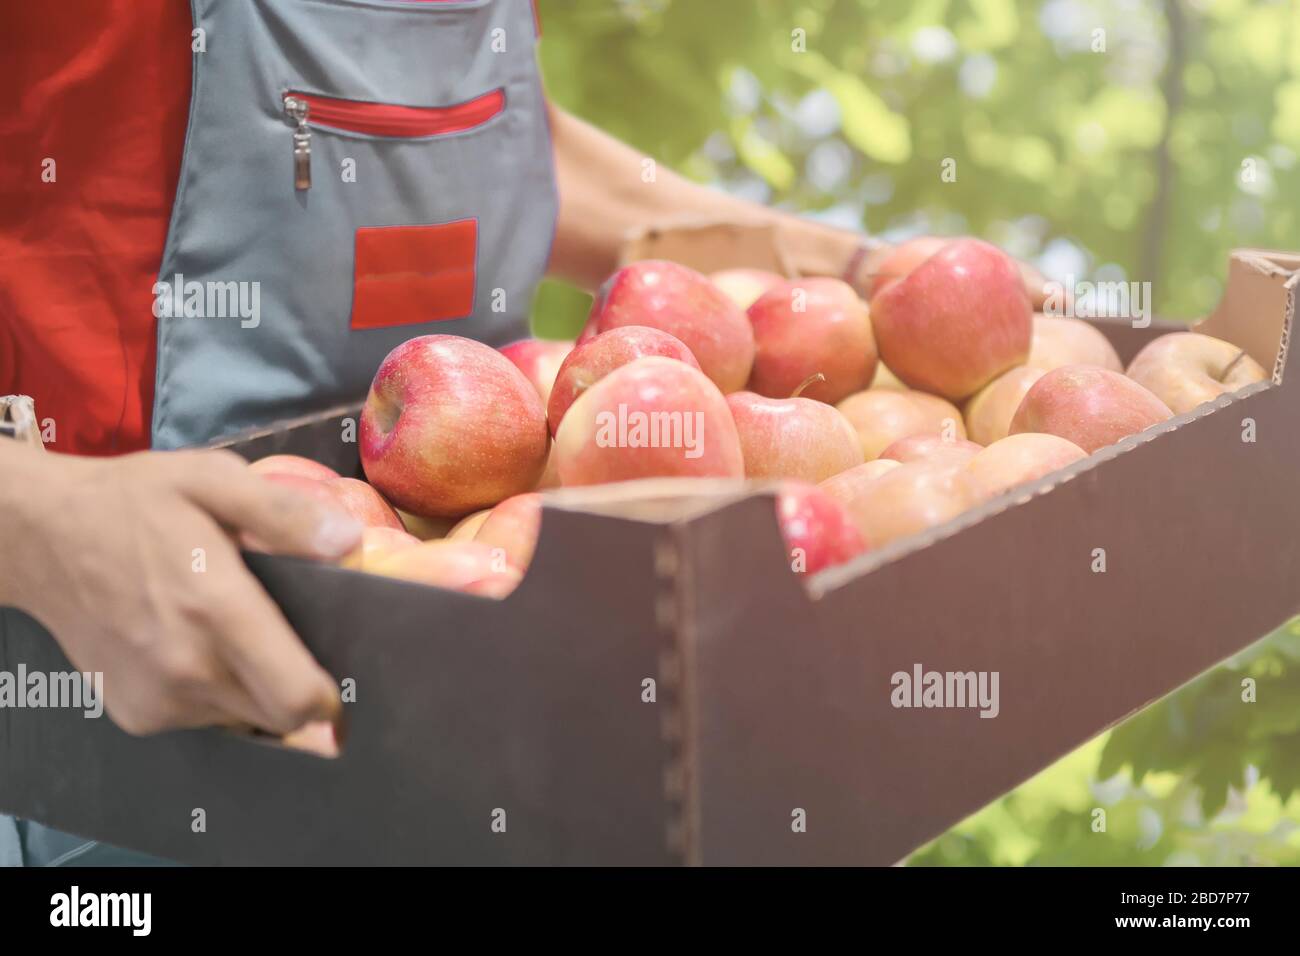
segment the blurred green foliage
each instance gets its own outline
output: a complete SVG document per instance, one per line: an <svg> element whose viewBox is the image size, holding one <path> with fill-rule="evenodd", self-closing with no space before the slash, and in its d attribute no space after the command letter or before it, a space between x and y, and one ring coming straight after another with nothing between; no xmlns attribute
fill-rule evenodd
<svg viewBox="0 0 1300 956"><path fill-rule="evenodd" d="M1218 301L1229 249L1242 246L1300 248L1300 3L1221 0L540 0L543 69L550 94L560 105L696 179L747 197L895 239L926 233L980 235L1037 264L1051 277L1150 282L1157 313L1194 318ZM913 855L912 864L1171 864L1300 863L1300 624L1292 624L1081 748ZM540 334L574 334L586 311L588 296L548 281L538 295L533 319ZM1243 702L1242 678L1253 678L1258 699ZM945 163L955 163L955 182L940 176ZM1095 832L1098 809L1105 811L1106 832Z"/></svg>

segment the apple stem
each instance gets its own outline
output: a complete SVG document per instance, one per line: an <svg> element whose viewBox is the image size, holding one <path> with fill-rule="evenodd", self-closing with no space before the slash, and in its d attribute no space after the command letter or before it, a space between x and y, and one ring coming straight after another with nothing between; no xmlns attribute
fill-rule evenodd
<svg viewBox="0 0 1300 956"><path fill-rule="evenodd" d="M799 384L793 392L790 397L795 398L799 397L804 390L813 384L819 382L826 382L826 376L820 372L808 377Z"/></svg>
<svg viewBox="0 0 1300 956"><path fill-rule="evenodd" d="M1220 383L1224 382L1230 373L1242 360L1246 356L1246 352L1242 349L1234 358L1221 372L1217 378Z"/></svg>

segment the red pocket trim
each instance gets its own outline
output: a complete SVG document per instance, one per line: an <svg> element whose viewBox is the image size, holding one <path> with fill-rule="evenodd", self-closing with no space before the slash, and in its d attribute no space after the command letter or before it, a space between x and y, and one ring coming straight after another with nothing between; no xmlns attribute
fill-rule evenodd
<svg viewBox="0 0 1300 956"><path fill-rule="evenodd" d="M464 318L473 313L476 281L477 219L465 219L437 225L373 227L358 228L355 235L355 264L351 327L355 329L371 329Z"/></svg>

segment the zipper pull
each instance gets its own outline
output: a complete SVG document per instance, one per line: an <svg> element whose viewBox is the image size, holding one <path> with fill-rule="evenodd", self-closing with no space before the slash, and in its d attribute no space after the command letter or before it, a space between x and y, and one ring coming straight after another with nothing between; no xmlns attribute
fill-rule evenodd
<svg viewBox="0 0 1300 956"><path fill-rule="evenodd" d="M308 114L308 104L303 100L290 96L285 96L284 103L286 114L296 125L293 135L294 181L295 190L303 191L311 188L311 132L307 124Z"/></svg>

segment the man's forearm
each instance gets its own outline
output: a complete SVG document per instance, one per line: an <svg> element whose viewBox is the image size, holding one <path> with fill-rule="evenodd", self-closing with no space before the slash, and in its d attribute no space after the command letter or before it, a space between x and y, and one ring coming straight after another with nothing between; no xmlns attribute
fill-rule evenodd
<svg viewBox="0 0 1300 956"><path fill-rule="evenodd" d="M779 212L693 183L663 166L655 166L650 177L647 157L579 119L551 105L550 114L561 206L549 273L591 290L616 268L619 252L628 234L643 226L674 221L718 219L776 225L793 266L802 274L841 276L864 239L861 235Z"/></svg>

